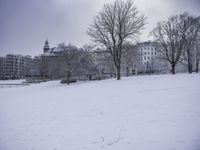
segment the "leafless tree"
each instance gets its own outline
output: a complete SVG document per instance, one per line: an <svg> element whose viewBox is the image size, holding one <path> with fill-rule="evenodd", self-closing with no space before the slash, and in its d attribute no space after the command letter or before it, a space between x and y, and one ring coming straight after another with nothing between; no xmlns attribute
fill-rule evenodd
<svg viewBox="0 0 200 150"><path fill-rule="evenodd" d="M152 32L153 35L157 43L158 42L162 48L158 49L160 59L163 59L169 62L171 66L171 70L172 74L175 74L175 67L180 60L181 55L184 44L184 28L181 23L180 20L179 16L171 16L167 21L159 22L156 27Z"/></svg>
<svg viewBox="0 0 200 150"><path fill-rule="evenodd" d="M128 0L125 2L121 0L117 0L113 3L109 4L105 4L101 12L100 11L96 17L95 17L93 22L88 29L87 33L91 37L93 42L97 45L102 47L112 55L113 59L117 72L117 80L121 80L121 61L123 46L126 41L137 38L142 28L144 27L146 18L142 15L140 15L138 10L136 6L134 4L132 0Z"/></svg>
<svg viewBox="0 0 200 150"><path fill-rule="evenodd" d="M59 58L60 56L61 58L63 63L61 64L63 65L62 68L64 69L65 77L67 81L67 84L70 84L70 81L72 76L80 67L84 57L84 53L83 50L78 49L76 46L69 44L70 45L65 45L63 42L61 45L60 43L58 47L61 51Z"/></svg>
<svg viewBox="0 0 200 150"><path fill-rule="evenodd" d="M184 34L184 48L183 59L185 63L186 61L188 68L188 72L191 73L192 73L194 63L195 59L195 55L197 55L199 54L196 54L195 49L198 47L195 47L195 42L196 44L198 34L200 30L200 17L196 17L191 15L188 13L184 13L180 15L180 21L182 22L182 26L186 29L182 31L186 32Z"/></svg>

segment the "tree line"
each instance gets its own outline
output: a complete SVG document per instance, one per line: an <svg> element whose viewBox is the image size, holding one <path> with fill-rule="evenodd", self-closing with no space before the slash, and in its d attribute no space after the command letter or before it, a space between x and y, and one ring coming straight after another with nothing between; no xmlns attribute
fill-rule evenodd
<svg viewBox="0 0 200 150"><path fill-rule="evenodd" d="M200 28L200 17L191 15L189 13L185 12L185 13L178 15L172 16L165 21L159 22L155 28L152 32L153 37L154 35L155 41L159 43L161 47L158 51L160 54L160 59L163 59L169 62L171 66L172 74L175 74L175 68L178 63L181 63L187 66L189 74L190 73L192 73L194 65L196 68L196 72L198 73L199 66L199 62L200 54L199 56ZM195 65L196 62L196 67Z"/></svg>
<svg viewBox="0 0 200 150"><path fill-rule="evenodd" d="M43 62L41 71L45 74L49 73L53 76L59 76L66 78L68 85L72 76L88 76L90 79L92 75L96 75L99 71L94 61L91 51L95 46L97 52L110 54L104 61L111 69L114 75L119 81L121 78L122 65L126 65L127 69L138 63L138 58L137 49L133 47L133 42L137 41L139 36L147 23L147 17L141 14L132 0L123 1L121 0L117 0L112 3L105 4L102 9L97 15L87 30L87 34L91 37L92 45L81 48L77 48L76 46L69 44L67 45L63 43L58 45L59 52L54 56L49 57L43 56ZM189 74L195 69L198 74L199 69L200 53L200 17L192 15L186 12L179 15L175 15L170 17L166 20L158 23L151 33L157 45L156 51L158 52L157 59L164 60L170 64L172 74L176 74L176 65L180 63L187 66ZM46 62L48 63L48 68L46 63Z"/></svg>
<svg viewBox="0 0 200 150"><path fill-rule="evenodd" d="M95 45L100 47L111 54L114 64L116 68L117 76L117 80L121 80L121 66L123 51L126 51L126 43L136 40L140 34L146 23L147 18L139 12L136 6L132 0L123 1L121 0L117 0L113 3L105 4L102 10L98 13L93 22L88 29L87 33L91 38L92 42L96 44ZM178 63L184 64L188 66L188 72L192 74L194 63L196 63L196 72L198 72L199 64L199 60L200 26L200 17L191 15L186 12L182 14L172 16L165 21L159 22L155 28L151 33L158 44L157 50L159 53L159 59L166 60L171 66L171 70L172 74L175 74L175 68Z"/></svg>

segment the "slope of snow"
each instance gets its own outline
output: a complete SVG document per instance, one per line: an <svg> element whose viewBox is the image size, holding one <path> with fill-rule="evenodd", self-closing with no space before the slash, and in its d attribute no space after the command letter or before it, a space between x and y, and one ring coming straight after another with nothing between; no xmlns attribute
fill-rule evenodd
<svg viewBox="0 0 200 150"><path fill-rule="evenodd" d="M19 84L25 81L24 79L19 79L21 80L0 80L0 84Z"/></svg>
<svg viewBox="0 0 200 150"><path fill-rule="evenodd" d="M73 84L69 86L60 84L59 81L54 81L23 87L4 88L0 89L0 150L103 150L101 149L110 150L200 150L200 74L179 74L177 75L164 75L140 76L124 78L120 82L113 79Z"/></svg>
<svg viewBox="0 0 200 150"><path fill-rule="evenodd" d="M22 83L26 80L20 79L22 80L0 80L0 89L3 88L20 87L23 86L28 86L28 84L26 85Z"/></svg>

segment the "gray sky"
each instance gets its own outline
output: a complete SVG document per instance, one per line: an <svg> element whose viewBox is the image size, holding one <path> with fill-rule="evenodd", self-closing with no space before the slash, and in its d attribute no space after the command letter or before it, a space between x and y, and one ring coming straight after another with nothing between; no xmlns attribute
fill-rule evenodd
<svg viewBox="0 0 200 150"><path fill-rule="evenodd" d="M89 25L92 21L94 16L100 11L104 3L110 2L114 0L0 0L0 56L5 56L7 53L37 55L41 54L43 51L43 47L45 39L48 38L51 47L55 46L62 42L71 43L76 45L80 47L90 42L86 31ZM177 14L187 11L195 15L200 15L200 0L136 0L134 1L138 8L142 13L148 17L148 23L140 39L141 41L148 40L149 31L151 31L158 21L163 20L170 16L170 15Z"/></svg>

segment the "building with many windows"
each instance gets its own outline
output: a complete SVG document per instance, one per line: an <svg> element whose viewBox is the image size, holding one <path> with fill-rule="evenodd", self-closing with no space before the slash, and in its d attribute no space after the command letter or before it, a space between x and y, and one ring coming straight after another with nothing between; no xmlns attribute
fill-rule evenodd
<svg viewBox="0 0 200 150"><path fill-rule="evenodd" d="M164 60L159 59L159 53L157 51L161 48L158 43L149 41L144 42L140 43L139 43L136 45L139 56L138 71L141 72L166 72L168 70L168 66L167 62L163 61Z"/></svg>
<svg viewBox="0 0 200 150"><path fill-rule="evenodd" d="M4 77L12 79L19 78L23 78L24 76L24 59L22 55L19 55L9 54L7 55L6 56L6 63L5 61L6 68L5 66L6 70L6 76Z"/></svg>
<svg viewBox="0 0 200 150"><path fill-rule="evenodd" d="M149 64L155 59L157 54L156 51L157 43L148 41L149 42L138 43L138 50L140 55L138 56L140 56L141 64L145 66Z"/></svg>
<svg viewBox="0 0 200 150"><path fill-rule="evenodd" d="M0 57L0 79L17 79L27 77L35 76L39 76L40 74L39 68L39 64L37 64L41 62L34 60L36 59L32 59L31 56L27 55L27 56L11 54L7 54L6 57Z"/></svg>
<svg viewBox="0 0 200 150"><path fill-rule="evenodd" d="M5 69L6 71L6 64L5 66L6 58L4 57L0 57L0 79L4 79L5 73L6 75Z"/></svg>

